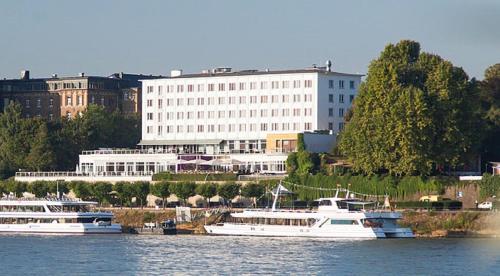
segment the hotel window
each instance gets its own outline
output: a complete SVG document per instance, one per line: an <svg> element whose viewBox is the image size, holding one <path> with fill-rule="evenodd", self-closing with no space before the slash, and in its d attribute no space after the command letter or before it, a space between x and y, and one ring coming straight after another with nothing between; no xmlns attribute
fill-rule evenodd
<svg viewBox="0 0 500 276"><path fill-rule="evenodd" d="M328 130L333 130L333 124L334 123L330 122L328 124Z"/></svg>
<svg viewBox="0 0 500 276"><path fill-rule="evenodd" d="M334 116L333 113L333 108L329 108L328 111L328 115L329 117L333 117Z"/></svg>
<svg viewBox="0 0 500 276"><path fill-rule="evenodd" d="M153 126L147 126L147 133L149 134L153 132Z"/></svg>
<svg viewBox="0 0 500 276"><path fill-rule="evenodd" d="M304 96L304 102L312 102L312 94L307 94L305 95Z"/></svg>
<svg viewBox="0 0 500 276"><path fill-rule="evenodd" d="M252 118L257 116L257 110L253 109L255 110L250 110L250 117Z"/></svg>
<svg viewBox="0 0 500 276"><path fill-rule="evenodd" d="M215 117L215 111L208 111L208 118L210 119L214 119Z"/></svg>
<svg viewBox="0 0 500 276"><path fill-rule="evenodd" d="M225 111L218 111L218 118L224 118L225 116Z"/></svg>
<svg viewBox="0 0 500 276"><path fill-rule="evenodd" d="M54 103L54 99L52 98L50 98L49 101L49 107L52 108Z"/></svg>
<svg viewBox="0 0 500 276"><path fill-rule="evenodd" d="M219 83L218 86L218 91L225 91L225 84L223 83Z"/></svg>
<svg viewBox="0 0 500 276"><path fill-rule="evenodd" d="M246 97L244 96L240 96L239 99L239 104L246 104Z"/></svg>
<svg viewBox="0 0 500 276"><path fill-rule="evenodd" d="M344 80L339 80L339 89L344 89Z"/></svg>
<svg viewBox="0 0 500 276"><path fill-rule="evenodd" d="M229 111L229 118L235 118L235 116L236 112L234 110L230 110L232 111Z"/></svg>
<svg viewBox="0 0 500 276"><path fill-rule="evenodd" d="M239 124L239 131L242 132L246 131L246 124Z"/></svg>
<svg viewBox="0 0 500 276"><path fill-rule="evenodd" d="M245 90L246 88L245 87L245 83L241 82L239 84L239 90Z"/></svg>
<svg viewBox="0 0 500 276"><path fill-rule="evenodd" d="M293 97L293 102L300 102L300 95L298 94L294 94Z"/></svg>
<svg viewBox="0 0 500 276"><path fill-rule="evenodd" d="M162 102L163 102L162 99L158 99L158 108L161 109L163 107Z"/></svg>
<svg viewBox="0 0 500 276"><path fill-rule="evenodd" d="M166 113L167 117L167 120L174 120L174 112L168 112Z"/></svg>
<svg viewBox="0 0 500 276"><path fill-rule="evenodd" d="M72 104L72 97L71 96L67 96L66 100L66 104L67 106L71 106Z"/></svg>
<svg viewBox="0 0 500 276"><path fill-rule="evenodd" d="M218 100L218 104L221 105L225 104L225 98L223 97L219 97Z"/></svg>
<svg viewBox="0 0 500 276"><path fill-rule="evenodd" d="M305 123L304 126L304 130L311 130L312 128L312 123Z"/></svg>
<svg viewBox="0 0 500 276"><path fill-rule="evenodd" d="M182 112L177 112L177 119L180 120L178 119L183 119L184 117L184 113Z"/></svg>
<svg viewBox="0 0 500 276"><path fill-rule="evenodd" d="M250 96L250 103L257 103L257 96Z"/></svg>
<svg viewBox="0 0 500 276"><path fill-rule="evenodd" d="M312 108L304 108L304 116L311 116L312 114Z"/></svg>
<svg viewBox="0 0 500 276"><path fill-rule="evenodd" d="M211 133L215 132L215 125L207 125L207 132Z"/></svg>
<svg viewBox="0 0 500 276"><path fill-rule="evenodd" d="M234 97L229 97L229 104L236 104L236 97L232 96Z"/></svg>
<svg viewBox="0 0 500 276"><path fill-rule="evenodd" d="M279 89L279 81L273 81L271 82L272 86L272 89Z"/></svg>
<svg viewBox="0 0 500 276"><path fill-rule="evenodd" d="M250 90L254 90L257 89L257 82L251 82L250 85Z"/></svg>
<svg viewBox="0 0 500 276"><path fill-rule="evenodd" d="M158 126L158 135L162 135L162 131L163 127L162 126ZM167 133L170 132L168 131L170 126L167 126Z"/></svg>
<svg viewBox="0 0 500 276"><path fill-rule="evenodd" d="M277 109L272 109L271 114L272 117L277 117L279 113L279 110Z"/></svg>
<svg viewBox="0 0 500 276"><path fill-rule="evenodd" d="M268 96L267 95L263 95L262 97L261 95L261 103L267 103L268 101Z"/></svg>
<svg viewBox="0 0 500 276"><path fill-rule="evenodd" d="M204 126L202 125L198 125L197 128L197 132L200 133L204 132Z"/></svg>
<svg viewBox="0 0 500 276"><path fill-rule="evenodd" d="M350 89L355 89L355 82L351 80L349 83L350 85Z"/></svg>
<svg viewBox="0 0 500 276"><path fill-rule="evenodd" d="M329 103L333 103L334 101L334 95L333 94L329 94L328 97L328 99Z"/></svg>
<svg viewBox="0 0 500 276"><path fill-rule="evenodd" d="M233 91L236 90L236 84L234 83L229 83L229 91Z"/></svg>
<svg viewBox="0 0 500 276"><path fill-rule="evenodd" d="M147 120L153 120L153 113L147 113Z"/></svg>
<svg viewBox="0 0 500 276"><path fill-rule="evenodd" d="M261 90L266 89L267 89L267 82L262 81L260 84L260 88Z"/></svg>
<svg viewBox="0 0 500 276"><path fill-rule="evenodd" d="M345 123L341 122L339 124L338 130L341 131L344 129L344 124Z"/></svg>
<svg viewBox="0 0 500 276"><path fill-rule="evenodd" d="M208 84L208 90L209 92L214 91L214 86L216 85L212 84Z"/></svg>
<svg viewBox="0 0 500 276"><path fill-rule="evenodd" d="M178 93L183 92L184 88L183 90L184 86L182 85L177 85L177 91Z"/></svg>
<svg viewBox="0 0 500 276"><path fill-rule="evenodd" d="M200 92L204 91L204 85L202 84L198 84L197 87L197 91Z"/></svg>
<svg viewBox="0 0 500 276"><path fill-rule="evenodd" d="M278 103L279 102L279 98L278 95L272 95L272 99L271 97L272 103Z"/></svg>
<svg viewBox="0 0 500 276"><path fill-rule="evenodd" d="M206 104L210 105L214 105L215 103L215 98L213 97L209 97L207 101L209 102Z"/></svg>
<svg viewBox="0 0 500 276"><path fill-rule="evenodd" d="M257 129L256 130L256 125L257 124L254 123L250 124L250 131L256 131Z"/></svg>
<svg viewBox="0 0 500 276"><path fill-rule="evenodd" d="M282 123L282 130L285 131L289 130L289 123Z"/></svg>
<svg viewBox="0 0 500 276"><path fill-rule="evenodd" d="M339 94L339 103L344 103L344 95L343 94Z"/></svg>
<svg viewBox="0 0 500 276"><path fill-rule="evenodd" d="M286 117L289 116L290 112L289 114L289 109L282 109L282 116Z"/></svg>
<svg viewBox="0 0 500 276"><path fill-rule="evenodd" d="M157 116L158 120L157 118L158 122L161 122L162 120L162 116L163 118L162 113L158 113ZM168 112L167 114L169 114Z"/></svg>
<svg viewBox="0 0 500 276"><path fill-rule="evenodd" d="M193 92L194 90L194 86L192 84L188 84L190 85L187 85L187 91L189 92Z"/></svg>
<svg viewBox="0 0 500 276"><path fill-rule="evenodd" d="M267 117L267 110L266 109L262 109L260 113L261 113L260 116L261 117Z"/></svg>
<svg viewBox="0 0 500 276"><path fill-rule="evenodd" d="M39 98L37 98L37 108L41 108L41 99Z"/></svg>
<svg viewBox="0 0 500 276"><path fill-rule="evenodd" d="M152 107L153 103L153 100L147 100L147 107Z"/></svg>
<svg viewBox="0 0 500 276"><path fill-rule="evenodd" d="M183 106L183 99L177 99L177 106Z"/></svg>
<svg viewBox="0 0 500 276"><path fill-rule="evenodd" d="M300 88L300 80L294 80L293 83L293 88Z"/></svg>
<svg viewBox="0 0 500 276"><path fill-rule="evenodd" d="M284 103L288 103L289 101L289 95L282 95L282 102Z"/></svg>
<svg viewBox="0 0 500 276"><path fill-rule="evenodd" d="M285 88L289 88L289 81L282 81L282 88L287 89Z"/></svg>
<svg viewBox="0 0 500 276"><path fill-rule="evenodd" d="M334 81L333 80L329 80L329 88L332 89L334 88Z"/></svg>
<svg viewBox="0 0 500 276"><path fill-rule="evenodd" d="M191 112L187 112L187 119L193 119L194 117L194 112L190 111Z"/></svg>
<svg viewBox="0 0 500 276"><path fill-rule="evenodd" d="M101 105L103 105L104 107L105 103L105 98L103 97L101 97Z"/></svg>
<svg viewBox="0 0 500 276"><path fill-rule="evenodd" d="M193 133L194 131L194 126L192 125L188 125L187 128L187 133Z"/></svg>
<svg viewBox="0 0 500 276"><path fill-rule="evenodd" d="M203 119L204 117L204 111L198 111L197 114L197 118L199 119Z"/></svg>
<svg viewBox="0 0 500 276"><path fill-rule="evenodd" d="M49 121L52 121L53 119L53 115L51 112L48 116Z"/></svg>
<svg viewBox="0 0 500 276"><path fill-rule="evenodd" d="M167 99L166 102L167 107L168 106L172 106L173 104L173 99Z"/></svg>
<svg viewBox="0 0 500 276"><path fill-rule="evenodd" d="M349 95L349 102L352 103L354 99L354 95Z"/></svg>
<svg viewBox="0 0 500 276"><path fill-rule="evenodd" d="M190 106L194 105L194 98L188 98L187 101L187 105Z"/></svg>
<svg viewBox="0 0 500 276"><path fill-rule="evenodd" d="M158 95L161 96L162 94L163 88L162 90L163 87L162 86L158 86Z"/></svg>
<svg viewBox="0 0 500 276"><path fill-rule="evenodd" d="M239 113L239 118L245 118L246 116L246 110L240 110Z"/></svg>
<svg viewBox="0 0 500 276"><path fill-rule="evenodd" d="M200 107L200 105L204 105L204 98L199 98L197 99L197 103Z"/></svg>
<svg viewBox="0 0 500 276"><path fill-rule="evenodd" d="M178 125L177 128L177 133L182 133L183 131L183 126L182 125Z"/></svg>
<svg viewBox="0 0 500 276"><path fill-rule="evenodd" d="M344 109L343 108L339 108L339 117L343 117L344 115Z"/></svg>
<svg viewBox="0 0 500 276"><path fill-rule="evenodd" d="M307 88L311 88L312 86L312 80L305 80L304 83L304 87Z"/></svg>
<svg viewBox="0 0 500 276"><path fill-rule="evenodd" d="M293 111L293 116L297 117L300 116L300 108L294 108Z"/></svg>
<svg viewBox="0 0 500 276"><path fill-rule="evenodd" d="M300 124L298 123L293 123L293 130L296 131L300 130Z"/></svg>
<svg viewBox="0 0 500 276"><path fill-rule="evenodd" d="M225 130L225 125L218 125L218 132L224 132Z"/></svg>
<svg viewBox="0 0 500 276"><path fill-rule="evenodd" d="M267 131L267 123L261 123L261 131Z"/></svg>
<svg viewBox="0 0 500 276"><path fill-rule="evenodd" d="M153 91L153 86L147 86L147 93L152 93Z"/></svg>
<svg viewBox="0 0 500 276"><path fill-rule="evenodd" d="M271 126L271 130L274 131L278 131L279 129L279 124L277 123L272 123Z"/></svg>
<svg viewBox="0 0 500 276"><path fill-rule="evenodd" d="M235 129L235 124L228 124L228 131L231 132L235 132L236 128Z"/></svg>

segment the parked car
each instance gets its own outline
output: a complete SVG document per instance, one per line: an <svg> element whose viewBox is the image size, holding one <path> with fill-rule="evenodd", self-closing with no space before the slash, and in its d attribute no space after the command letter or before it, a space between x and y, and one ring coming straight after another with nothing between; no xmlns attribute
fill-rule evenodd
<svg viewBox="0 0 500 276"><path fill-rule="evenodd" d="M487 202L483 202L479 204L478 205L478 209L484 209L491 210L493 206L492 202L490 201L485 201Z"/></svg>

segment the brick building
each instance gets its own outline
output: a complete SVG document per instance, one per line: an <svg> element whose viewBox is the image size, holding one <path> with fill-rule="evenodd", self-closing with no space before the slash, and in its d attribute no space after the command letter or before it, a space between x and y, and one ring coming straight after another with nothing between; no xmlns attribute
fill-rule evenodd
<svg viewBox="0 0 500 276"><path fill-rule="evenodd" d="M74 77L59 77L55 74L50 78L30 78L29 71L21 71L21 79L8 79L0 80L0 111L3 111L6 106L12 101L16 101L20 103L23 108L23 115L27 117L41 117L51 120L60 117L64 117L71 118L78 115L86 109L88 105L93 104L101 105L110 111L118 109L127 114L141 113L141 84L139 80L144 79L157 78L153 76L118 73L114 74L108 77L96 76L86 76L82 73Z"/></svg>

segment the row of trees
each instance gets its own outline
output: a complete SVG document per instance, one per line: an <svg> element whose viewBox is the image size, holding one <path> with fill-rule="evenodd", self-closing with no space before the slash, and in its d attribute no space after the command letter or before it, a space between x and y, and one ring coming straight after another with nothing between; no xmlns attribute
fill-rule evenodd
<svg viewBox="0 0 500 276"><path fill-rule="evenodd" d="M0 117L0 179L4 179L9 177L19 170L41 171L60 170L73 170L78 161L78 156L82 150L91 150L103 147L114 147L119 148L134 147L140 139L141 129L140 116L125 116L118 111L112 112L107 111L104 107L96 105L90 105L82 115L70 120L65 119L50 121L39 118L22 118L22 106L18 103L10 103Z"/></svg>
<svg viewBox="0 0 500 276"><path fill-rule="evenodd" d="M212 197L218 195L229 202L238 195L255 200L265 194L266 188L266 184L250 183L243 186L239 184L230 182L222 184L209 183L201 184L196 184L193 182L171 182L163 181L153 184L146 182L118 182L114 185L108 182L102 182L88 183L79 181L75 181L68 183L63 182L59 183L48 181L37 181L30 183L26 183L9 180L0 182L0 194L5 193L5 194L12 193L20 198L25 191L31 193L38 197L44 197L49 194L56 195L57 190L62 194L67 194L71 189L75 196L84 200L95 200L102 204L118 204L121 206L132 206L134 197L136 206L144 206L147 202L147 196L151 194L162 199L163 208L166 205L167 199L171 194L175 195L185 203L189 197L196 195L200 195L209 202Z"/></svg>
<svg viewBox="0 0 500 276"><path fill-rule="evenodd" d="M474 79L470 79L463 69L435 54L421 52L419 43L405 40L394 45L390 44L382 51L379 57L371 62L366 79L361 85L343 132L340 137L339 150L349 158L355 171L367 174L388 173L392 175L423 175L438 174L446 167L456 167L466 164L468 160L477 160L478 155L482 155L484 160L500 159L500 147L498 140L500 133L500 64L496 64L486 71L485 80L479 82Z"/></svg>

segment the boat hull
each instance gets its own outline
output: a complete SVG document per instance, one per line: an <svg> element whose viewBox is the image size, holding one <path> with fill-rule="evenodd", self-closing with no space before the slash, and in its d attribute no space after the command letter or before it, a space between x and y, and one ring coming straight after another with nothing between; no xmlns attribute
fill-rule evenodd
<svg viewBox="0 0 500 276"><path fill-rule="evenodd" d="M0 232L7 233L42 233L65 234L118 234L122 232L121 224L101 225L97 225L93 223L29 223L27 224L0 224Z"/></svg>
<svg viewBox="0 0 500 276"><path fill-rule="evenodd" d="M204 227L208 235L226 235L249 236L263 236L286 237L306 237L327 238L350 239L368 239L387 238L383 230L379 228L347 227L349 226L325 229L294 226L296 227L286 226L262 225L245 225L226 224L222 225L208 225Z"/></svg>

